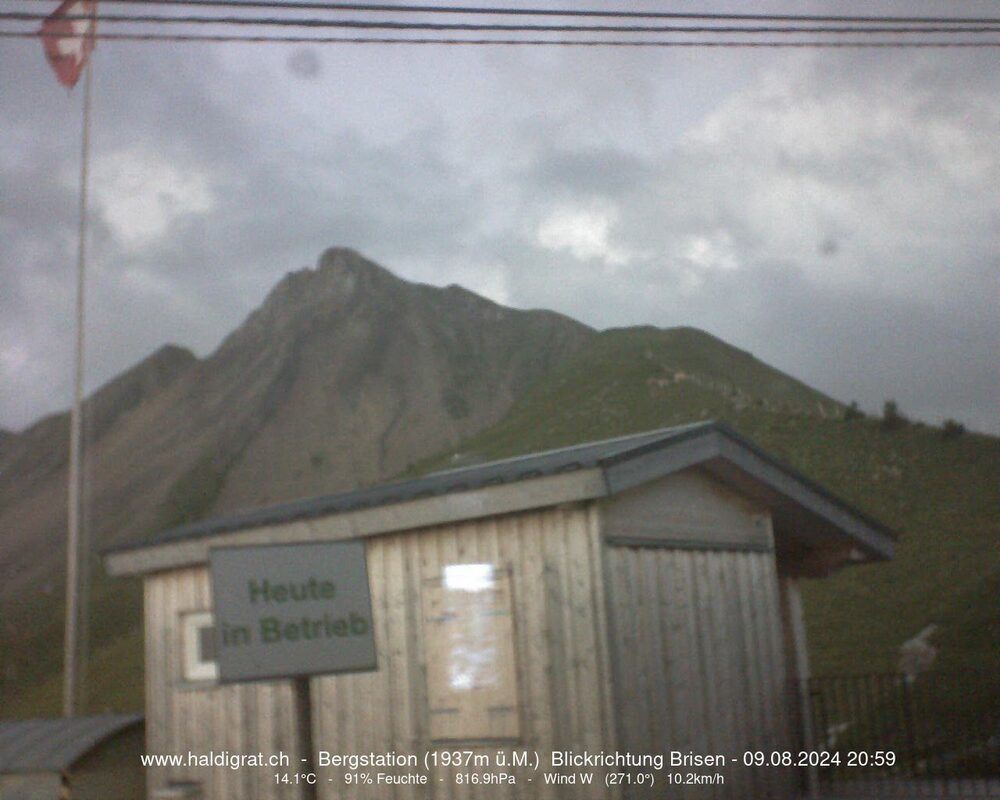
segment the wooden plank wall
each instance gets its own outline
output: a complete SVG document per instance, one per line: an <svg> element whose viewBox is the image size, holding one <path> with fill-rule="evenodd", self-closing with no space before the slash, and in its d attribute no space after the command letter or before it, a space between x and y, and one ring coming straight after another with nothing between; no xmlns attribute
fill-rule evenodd
<svg viewBox="0 0 1000 800"><path fill-rule="evenodd" d="M553 749L614 750L609 653L604 637L606 608L603 592L599 523L594 506L579 504L373 538L367 542L379 671L312 679L314 747L334 753L412 753L470 747L465 744L436 744L430 740L426 683L427 653L422 628L421 589L427 580L439 578L444 565L491 562L511 571L522 740L502 745L505 752L528 749L547 756ZM210 609L208 568L201 567L154 574L146 579L147 750L154 753L286 751L298 765L291 685L285 681L197 689L183 684L181 673L181 613ZM516 786L458 786L452 780L454 769L439 768L426 787L353 786L346 791L337 769L320 769L319 798L495 798L616 797L604 787L603 773L597 772L592 788L544 785L540 774L518 769ZM297 789L273 785L273 770L160 768L147 771L150 790L174 780L204 781L207 800L301 798ZM472 751L496 756L499 742L472 744Z"/></svg>
<svg viewBox="0 0 1000 800"><path fill-rule="evenodd" d="M210 577L206 566L149 575L145 581L145 659L147 718L147 753L160 754L210 753L225 750L236 753L289 753L292 770L301 765L292 712L293 694L289 681L210 687L183 684L180 620L181 613L210 609ZM147 769L147 781L150 792L172 781L196 781L204 783L206 800L301 800L300 788L274 784L275 769L177 768L156 767Z"/></svg>
<svg viewBox="0 0 1000 800"><path fill-rule="evenodd" d="M608 546L606 550L609 602L609 635L615 674L615 704L618 712L620 747L635 752L667 752L673 750L741 756L744 751L783 749L789 744L784 652L774 554L767 552ZM794 798L792 771L768 767L752 769L733 764L727 768L679 769L681 773L712 775L721 771L725 784L671 787L671 798Z"/></svg>
<svg viewBox="0 0 1000 800"><path fill-rule="evenodd" d="M469 749L495 757L498 748L536 750L546 756L554 749L615 749L610 692L610 666L603 632L605 611L597 517L593 508L580 504L566 508L551 508L369 539L368 557L380 671L318 678L313 680L315 748L343 754L393 751L419 754L436 748L430 738L426 676L429 654L421 628L421 589L425 581L440 578L444 565L493 562L511 571L522 740L516 744L481 743ZM487 800L566 797L615 798L604 786L603 772L596 775L593 787L543 785L541 774L512 769L519 782L514 787L454 785L452 769L437 768L427 786L382 787L362 785L345 793L342 782L320 780L319 795L322 800L344 797L389 799L416 798ZM344 772L327 769L322 778ZM439 749L467 748L465 743Z"/></svg>
<svg viewBox="0 0 1000 800"><path fill-rule="evenodd" d="M748 500L699 469L689 469L655 482L632 488L616 495L601 504L601 533L606 540L626 544L652 544L673 542L678 547L700 547L704 549L771 549L772 541L770 519L766 510Z"/></svg>

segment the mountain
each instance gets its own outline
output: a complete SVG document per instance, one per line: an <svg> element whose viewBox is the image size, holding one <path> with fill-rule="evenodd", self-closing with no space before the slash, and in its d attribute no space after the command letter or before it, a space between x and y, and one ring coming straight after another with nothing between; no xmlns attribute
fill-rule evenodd
<svg viewBox="0 0 1000 800"><path fill-rule="evenodd" d="M86 518L98 549L208 514L355 487L388 478L415 461L497 422L527 387L595 335L590 328L553 312L506 309L459 287L435 288L404 281L350 249L332 249L323 254L316 269L288 274L250 316L203 361L178 347L166 347L103 387L86 403ZM8 682L25 673L58 666L58 635L65 521L68 414L46 418L17 436L0 463L0 649ZM100 583L100 571L94 597L100 620L92 627L98 644L115 633L116 595L124 588Z"/></svg>
<svg viewBox="0 0 1000 800"><path fill-rule="evenodd" d="M89 445L99 440L120 418L169 385L198 360L189 350L172 345L166 345L102 387L85 402L86 440ZM5 432L6 436L0 439L0 468L8 473L8 478L0 482L0 508L6 507L33 487L42 483L56 471L66 466L68 456L69 414L63 413L46 417L19 434Z"/></svg>
<svg viewBox="0 0 1000 800"><path fill-rule="evenodd" d="M829 580L807 584L805 595L813 661L818 671L843 672L892 669L899 644L933 621L939 624L940 663L951 669L978 669L997 661L995 600L1000 582L995 546L1000 529L1000 439L970 434L948 437L938 428L910 423L890 430L879 421L845 413L844 405L699 329L643 327L597 332L555 313L506 309L458 287L434 288L405 282L350 250L325 253L316 269L286 275L261 306L203 361L176 347L162 350L96 393L90 460L92 524L102 545L217 512L344 489L390 477L706 418L721 418L817 480L904 533L895 562L846 570ZM56 709L59 630L66 415L42 421L0 448L0 592L7 687L22 687L8 708L22 716ZM138 586L127 581L107 582L96 569L93 608L95 709L135 707L142 692ZM16 605L8 581L23 587Z"/></svg>

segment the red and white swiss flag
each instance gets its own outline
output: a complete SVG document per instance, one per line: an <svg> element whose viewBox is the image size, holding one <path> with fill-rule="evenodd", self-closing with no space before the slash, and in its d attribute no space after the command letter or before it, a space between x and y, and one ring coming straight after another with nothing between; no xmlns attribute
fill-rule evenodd
<svg viewBox="0 0 1000 800"><path fill-rule="evenodd" d="M96 0L65 0L42 24L41 33L46 56L60 83L69 88L74 87L83 71L94 47L96 22Z"/></svg>

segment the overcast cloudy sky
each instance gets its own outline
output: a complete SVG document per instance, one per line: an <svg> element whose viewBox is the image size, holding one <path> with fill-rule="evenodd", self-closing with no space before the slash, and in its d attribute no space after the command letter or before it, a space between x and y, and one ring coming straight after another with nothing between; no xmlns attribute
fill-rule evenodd
<svg viewBox="0 0 1000 800"><path fill-rule="evenodd" d="M905 412L933 422L953 416L980 430L1000 432L1000 149L1000 50L784 51L407 48L101 43L96 53L87 381L94 387L169 340L208 354L286 272L311 265L327 245L351 245L406 278L442 285L456 282L513 307L551 307L600 328L638 324L700 326L844 401L857 399L871 411L893 396ZM0 426L17 429L70 401L81 86L70 96L55 81L36 41L0 40ZM997 5L986 3L863 3L852 6L870 12L994 14ZM847 13L851 4L757 3L754 8ZM705 0L684 9L726 9Z"/></svg>

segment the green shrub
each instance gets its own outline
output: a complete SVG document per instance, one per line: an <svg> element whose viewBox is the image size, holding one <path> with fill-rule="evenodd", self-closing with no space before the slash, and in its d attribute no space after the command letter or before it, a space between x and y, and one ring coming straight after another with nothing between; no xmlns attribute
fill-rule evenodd
<svg viewBox="0 0 1000 800"><path fill-rule="evenodd" d="M881 426L884 430L889 431L898 430L908 425L909 421L900 411L896 402L890 399L885 401L883 408L883 413L881 422Z"/></svg>
<svg viewBox="0 0 1000 800"><path fill-rule="evenodd" d="M865 418L865 414L861 411L857 401L853 401L844 409L843 418L846 421L851 421Z"/></svg>
<svg viewBox="0 0 1000 800"><path fill-rule="evenodd" d="M950 439L957 438L964 434L966 430L963 424L953 419L950 418L944 421L942 429L942 434L945 439Z"/></svg>

